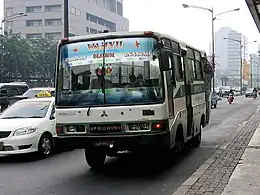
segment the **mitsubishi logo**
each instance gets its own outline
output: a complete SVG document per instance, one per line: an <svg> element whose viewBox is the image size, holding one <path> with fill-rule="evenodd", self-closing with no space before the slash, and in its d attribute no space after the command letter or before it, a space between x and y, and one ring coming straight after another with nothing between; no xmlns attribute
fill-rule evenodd
<svg viewBox="0 0 260 195"><path fill-rule="evenodd" d="M101 115L101 117L108 117L108 114L107 116L105 109Z"/></svg>

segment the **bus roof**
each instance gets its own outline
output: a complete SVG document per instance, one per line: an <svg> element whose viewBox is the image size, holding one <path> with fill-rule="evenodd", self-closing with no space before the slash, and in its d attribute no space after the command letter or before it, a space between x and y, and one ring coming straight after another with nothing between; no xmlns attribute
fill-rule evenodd
<svg viewBox="0 0 260 195"><path fill-rule="evenodd" d="M62 42L62 40L66 40L69 42L84 40L99 39L105 39L118 38L122 38L130 36L149 36L153 35L159 38L165 38L173 40L179 43L181 48L185 50L188 48L186 47L190 47L197 50L197 51L201 52L201 54L205 55L206 53L205 51L201 50L175 38L168 35L156 32L150 31L133 31L129 32L112 32L95 34L85 35L76 36L63 39L59 41L59 44L63 43Z"/></svg>

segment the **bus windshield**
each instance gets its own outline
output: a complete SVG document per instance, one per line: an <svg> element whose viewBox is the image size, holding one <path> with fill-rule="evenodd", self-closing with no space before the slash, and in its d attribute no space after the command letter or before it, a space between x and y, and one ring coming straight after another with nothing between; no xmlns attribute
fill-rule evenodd
<svg viewBox="0 0 260 195"><path fill-rule="evenodd" d="M122 105L158 103L164 101L163 84L163 80L159 66L159 57L156 39L145 37L129 38L111 39L92 41L84 41L62 45L60 48L60 56L57 71L57 81L56 102L57 106L64 106L83 107L91 105L96 106ZM103 82L99 79L101 75Z"/></svg>

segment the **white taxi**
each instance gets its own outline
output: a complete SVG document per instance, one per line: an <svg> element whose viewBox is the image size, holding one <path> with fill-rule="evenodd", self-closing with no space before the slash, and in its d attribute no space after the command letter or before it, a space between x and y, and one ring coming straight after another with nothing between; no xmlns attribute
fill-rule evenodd
<svg viewBox="0 0 260 195"><path fill-rule="evenodd" d="M27 99L21 100L15 103L3 112L0 116L0 155L4 155L21 154L28 153L37 152L43 157L48 157L52 153L54 145L53 137L56 136L55 125L55 110L54 106L55 100L53 97L47 97L43 98L41 94L38 98Z"/></svg>

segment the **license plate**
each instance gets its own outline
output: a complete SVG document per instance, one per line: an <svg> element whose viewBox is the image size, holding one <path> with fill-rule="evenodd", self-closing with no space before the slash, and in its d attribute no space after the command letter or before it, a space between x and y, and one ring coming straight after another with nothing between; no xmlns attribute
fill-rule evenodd
<svg viewBox="0 0 260 195"><path fill-rule="evenodd" d="M93 144L96 146L110 146L108 145L112 144L112 142L106 141L97 141Z"/></svg>
<svg viewBox="0 0 260 195"><path fill-rule="evenodd" d="M0 142L0 152L2 150L4 145L3 142Z"/></svg>

